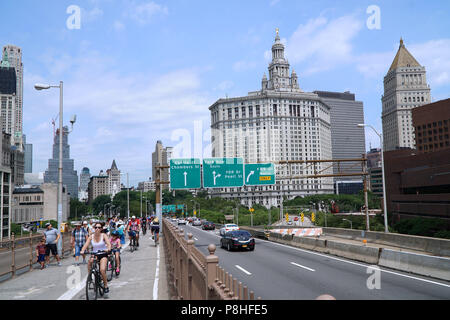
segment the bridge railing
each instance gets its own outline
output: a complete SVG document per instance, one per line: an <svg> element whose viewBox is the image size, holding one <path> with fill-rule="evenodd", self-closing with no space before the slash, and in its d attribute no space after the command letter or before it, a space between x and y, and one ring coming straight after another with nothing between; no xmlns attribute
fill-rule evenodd
<svg viewBox="0 0 450 320"><path fill-rule="evenodd" d="M15 278L17 271L29 271L33 270L33 265L37 263L36 251L36 247L39 242L45 236L42 234L38 234L32 235L31 232L28 236L17 238L13 232L9 239L3 239L0 243L0 278L9 275ZM66 233L62 233L62 259L65 254L72 252L71 245L71 232Z"/></svg>
<svg viewBox="0 0 450 320"><path fill-rule="evenodd" d="M213 244L208 245L209 255L205 257L195 246L192 234L187 234L188 238L186 241L184 231L175 226L168 220L164 219L162 224L164 245L168 267L169 279L174 288L176 299L185 300L254 300L255 296L253 291L249 292L248 288L238 281L230 274L223 269L219 267L219 259L215 254L216 246Z"/></svg>

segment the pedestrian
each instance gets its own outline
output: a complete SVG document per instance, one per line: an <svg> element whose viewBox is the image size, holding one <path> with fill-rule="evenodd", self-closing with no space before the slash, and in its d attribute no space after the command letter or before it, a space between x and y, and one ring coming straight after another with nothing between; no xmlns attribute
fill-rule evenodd
<svg viewBox="0 0 450 320"><path fill-rule="evenodd" d="M45 238L42 238L38 245L36 246L36 250L37 262L40 263L41 267L41 270L45 268L45 264L46 252Z"/></svg>
<svg viewBox="0 0 450 320"><path fill-rule="evenodd" d="M82 229L81 223L77 223L75 228L72 233L71 241L72 247L75 251L75 262L78 267L79 263L79 260L80 252L82 248L87 240L89 235L87 231L83 228ZM85 258L85 254L82 255L83 259L83 264L85 264L86 263Z"/></svg>
<svg viewBox="0 0 450 320"><path fill-rule="evenodd" d="M121 220L119 220L117 224L117 231L119 232L119 236L121 245L124 245L126 240L125 239L124 226L124 222Z"/></svg>
<svg viewBox="0 0 450 320"><path fill-rule="evenodd" d="M58 266L61 266L60 258L58 254L57 247L58 240L60 239L61 235L58 230L53 228L50 222L45 225L46 226L46 230L44 231L46 248L46 264L48 267L50 256L50 251L54 257L55 255L57 262Z"/></svg>

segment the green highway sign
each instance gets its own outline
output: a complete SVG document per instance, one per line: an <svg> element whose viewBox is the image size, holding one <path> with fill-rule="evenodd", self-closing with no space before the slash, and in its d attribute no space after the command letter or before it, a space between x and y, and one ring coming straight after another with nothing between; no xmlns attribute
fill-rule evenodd
<svg viewBox="0 0 450 320"><path fill-rule="evenodd" d="M200 159L172 159L170 162L170 187L175 190L180 189L197 189L201 188L201 164Z"/></svg>
<svg viewBox="0 0 450 320"><path fill-rule="evenodd" d="M267 164L245 164L245 185L251 186L266 185L275 185L275 166L271 162Z"/></svg>
<svg viewBox="0 0 450 320"><path fill-rule="evenodd" d="M209 159L203 159L203 184L204 188L215 188L238 187L242 187L244 184L244 166L242 158L213 158Z"/></svg>

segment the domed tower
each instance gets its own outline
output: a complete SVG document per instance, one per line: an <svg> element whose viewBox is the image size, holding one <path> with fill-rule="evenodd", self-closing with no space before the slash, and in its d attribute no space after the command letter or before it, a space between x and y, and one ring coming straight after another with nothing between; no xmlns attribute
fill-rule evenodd
<svg viewBox="0 0 450 320"><path fill-rule="evenodd" d="M290 66L288 62L284 56L284 52L285 48L281 41L279 34L279 30L277 28L276 32L276 36L274 45L272 47L272 61L269 66L269 89L290 88L290 81L289 70Z"/></svg>

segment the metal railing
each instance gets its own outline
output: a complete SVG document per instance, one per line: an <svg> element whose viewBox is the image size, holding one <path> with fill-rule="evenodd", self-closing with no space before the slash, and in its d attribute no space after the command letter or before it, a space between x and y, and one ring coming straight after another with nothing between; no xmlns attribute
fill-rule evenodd
<svg viewBox="0 0 450 320"><path fill-rule="evenodd" d="M16 238L13 232L10 239L5 239L0 242L0 278L11 274L11 277L15 277L18 271L27 268L25 271L29 271L33 270L33 265L37 264L36 251L36 247L39 242L44 236L43 234L38 234L32 235L32 233L24 237ZM62 237L62 259L67 253L72 253L71 242L71 232L61 233Z"/></svg>
<svg viewBox="0 0 450 320"><path fill-rule="evenodd" d="M166 256L170 283L174 286L175 298L181 300L254 300L255 296L253 291L249 292L248 288L223 269L218 266L219 259L215 254L216 247L213 243L208 246L209 255L205 257L195 246L192 234L188 234L188 240L185 239L184 231L175 226L167 219L163 219L162 227L163 229L163 240Z"/></svg>

